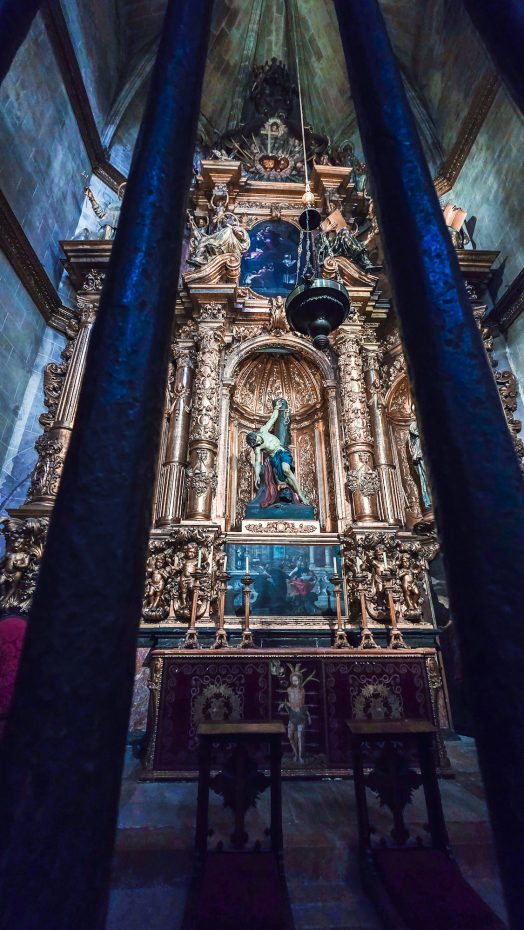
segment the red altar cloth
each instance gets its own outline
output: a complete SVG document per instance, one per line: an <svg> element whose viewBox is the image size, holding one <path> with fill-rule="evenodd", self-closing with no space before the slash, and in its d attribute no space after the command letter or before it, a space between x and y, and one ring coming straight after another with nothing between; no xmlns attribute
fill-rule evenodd
<svg viewBox="0 0 524 930"><path fill-rule="evenodd" d="M26 628L26 620L17 616L12 616L0 620L0 741L2 738L12 699Z"/></svg>

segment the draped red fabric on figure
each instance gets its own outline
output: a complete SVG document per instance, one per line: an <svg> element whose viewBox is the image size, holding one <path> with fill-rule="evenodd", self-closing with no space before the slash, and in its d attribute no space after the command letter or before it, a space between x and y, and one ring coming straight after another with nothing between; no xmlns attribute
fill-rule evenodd
<svg viewBox="0 0 524 930"><path fill-rule="evenodd" d="M264 508L268 507L276 501L278 497L278 488L274 479L273 472L269 458L265 456L263 465L264 469L264 478L265 492L260 502L260 506Z"/></svg>

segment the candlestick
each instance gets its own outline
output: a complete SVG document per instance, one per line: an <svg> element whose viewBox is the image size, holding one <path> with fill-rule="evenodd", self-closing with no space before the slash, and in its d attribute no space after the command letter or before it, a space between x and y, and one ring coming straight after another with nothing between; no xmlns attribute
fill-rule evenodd
<svg viewBox="0 0 524 930"><path fill-rule="evenodd" d="M217 590L218 622L215 639L212 648L217 649L227 648L228 644L228 638L224 626L225 600L227 589L227 584L229 577L225 569L227 558L224 561L224 570L217 573Z"/></svg>
<svg viewBox="0 0 524 930"><path fill-rule="evenodd" d="M350 646L344 626L342 618L341 605L341 587L340 578L337 574L336 569L336 560L334 557L335 569L334 576L330 579L333 586L336 604L337 630L336 628L334 644L335 648L350 648Z"/></svg>
<svg viewBox="0 0 524 930"><path fill-rule="evenodd" d="M198 550L198 557L197 568L199 569L201 568L202 560L202 551L200 547Z"/></svg>
<svg viewBox="0 0 524 930"><path fill-rule="evenodd" d="M191 573L193 580L193 585L191 605L191 610L189 626L182 643L182 648L197 648L199 644L198 641L198 634L196 628L196 624L198 609L198 602L200 587L200 573L198 568Z"/></svg>
<svg viewBox="0 0 524 930"><path fill-rule="evenodd" d="M336 556L333 556L333 572L336 577L337 574L337 563Z"/></svg>
<svg viewBox="0 0 524 930"><path fill-rule="evenodd" d="M223 565L223 570L224 574L226 572L227 564L227 555L225 555Z"/></svg>
<svg viewBox="0 0 524 930"><path fill-rule="evenodd" d="M244 618L244 626L241 639L240 648L253 648L254 646L253 636L250 627L250 588L252 580L248 572L248 559L246 556L246 573L245 577L241 579L243 584Z"/></svg>
<svg viewBox="0 0 524 930"><path fill-rule="evenodd" d="M388 567L388 566L386 554L384 551L383 556L384 567L387 571Z"/></svg>
<svg viewBox="0 0 524 930"><path fill-rule="evenodd" d="M245 564L245 572L247 576L249 573L249 559L246 555Z"/></svg>
<svg viewBox="0 0 524 930"><path fill-rule="evenodd" d="M361 560L360 559L357 555L356 558L356 570L358 574L360 571Z"/></svg>

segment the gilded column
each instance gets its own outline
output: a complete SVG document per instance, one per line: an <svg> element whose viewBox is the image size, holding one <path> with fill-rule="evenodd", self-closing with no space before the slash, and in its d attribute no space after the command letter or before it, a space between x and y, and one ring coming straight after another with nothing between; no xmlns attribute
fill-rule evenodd
<svg viewBox="0 0 524 930"><path fill-rule="evenodd" d="M78 295L79 320L73 324L68 333L70 340L62 355L63 360L61 364L51 363L46 368L44 379L45 403L49 411L41 416L40 421L44 427L44 434L35 442L39 458L34 470L26 504L27 508L51 509L57 492L75 418L92 326L95 320L98 297Z"/></svg>
<svg viewBox="0 0 524 930"><path fill-rule="evenodd" d="M235 383L233 379L226 379L222 378L219 419L219 435L217 476L218 478L216 503L213 516L222 521L226 516L226 508L228 499L227 486L227 469L230 437L229 428L229 414L231 398L231 393Z"/></svg>
<svg viewBox="0 0 524 930"><path fill-rule="evenodd" d="M187 502L186 519L191 520L211 520L211 515L213 497L217 487L216 461L219 430L218 416L219 396L219 376L220 354L223 343L223 338L219 329L205 327L200 330L197 367L194 381L193 402L189 435L189 464L187 470Z"/></svg>
<svg viewBox="0 0 524 930"><path fill-rule="evenodd" d="M363 346L363 362L365 383L368 397L371 431L374 443L374 458L379 480L379 491L384 518L388 523L398 525L402 524L402 505L400 500L395 475L395 468L386 412L385 399L382 390L378 352L378 346Z"/></svg>
<svg viewBox="0 0 524 930"><path fill-rule="evenodd" d="M337 396L339 387L336 381L330 381L324 383L329 414L329 440L333 470L332 476L334 484L334 499L336 511L332 516L338 520L342 520L350 517L350 502L346 500L344 485L344 466L340 446L340 437L338 417Z"/></svg>
<svg viewBox="0 0 524 930"><path fill-rule="evenodd" d="M190 418L192 406L192 395L196 355L193 344L182 344L173 346L173 356L175 368L173 380L168 389L167 411L168 423L168 430L164 458L161 469L157 499L157 512L156 525L160 527L180 522L183 509L185 485L185 473L188 451Z"/></svg>
<svg viewBox="0 0 524 930"><path fill-rule="evenodd" d="M379 487L378 475L374 468L373 441L366 395L362 358L357 334L353 331L342 328L336 339L336 345L339 355L340 391L344 437L344 446L346 462L346 484L352 495L353 515L356 523L375 522L379 520L377 494Z"/></svg>

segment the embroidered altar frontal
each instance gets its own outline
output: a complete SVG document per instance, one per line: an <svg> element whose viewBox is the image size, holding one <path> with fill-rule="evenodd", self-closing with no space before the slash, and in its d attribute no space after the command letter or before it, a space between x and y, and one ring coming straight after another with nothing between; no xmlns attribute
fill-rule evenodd
<svg viewBox="0 0 524 930"><path fill-rule="evenodd" d="M203 721L282 721L288 728L283 743L282 773L293 777L350 774L351 760L347 720L418 718L426 719L441 727L447 724L442 718L442 684L434 649L363 651L322 650L297 650L226 652L199 650L191 653L174 650L154 650L150 656L151 690L149 737L144 774L146 778L171 778L196 776L198 764L197 726ZM445 751L440 735L437 739L438 763L446 767ZM258 761L263 765L265 748L261 746Z"/></svg>

